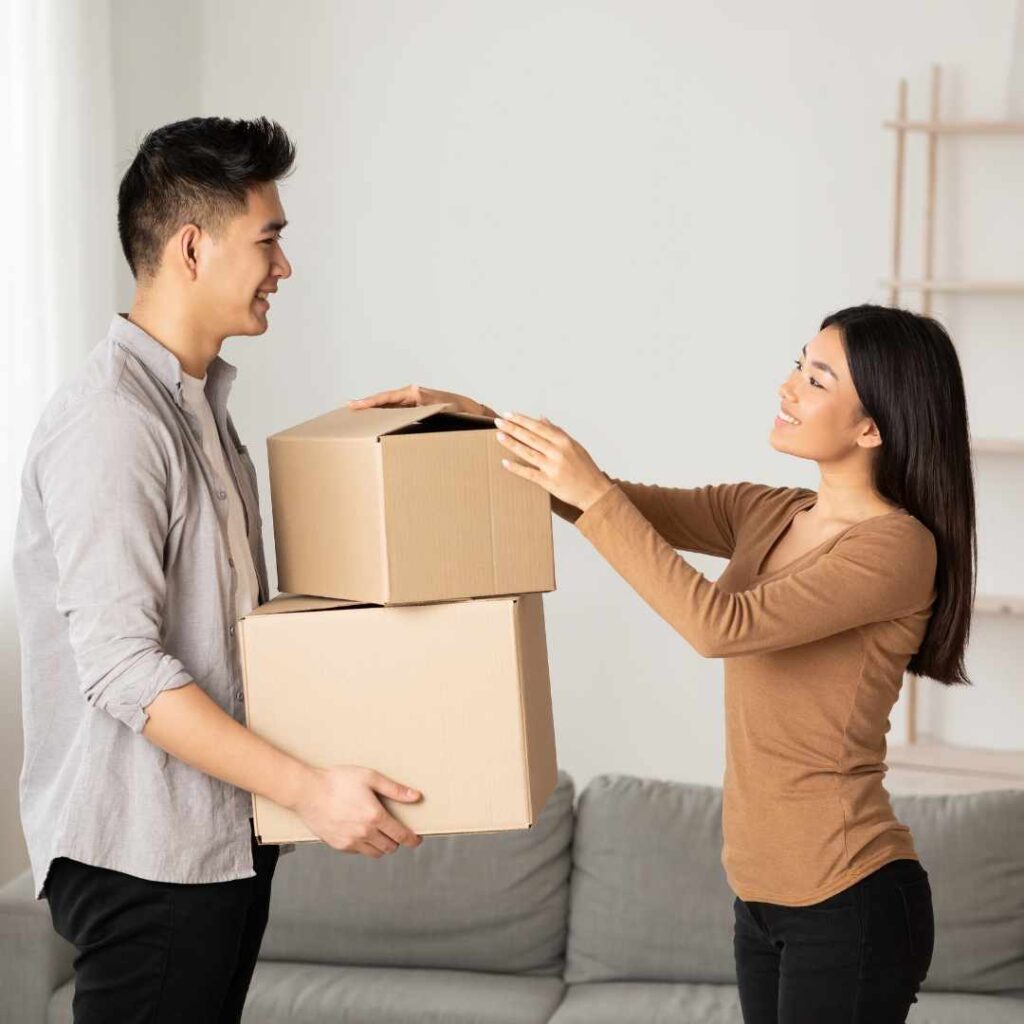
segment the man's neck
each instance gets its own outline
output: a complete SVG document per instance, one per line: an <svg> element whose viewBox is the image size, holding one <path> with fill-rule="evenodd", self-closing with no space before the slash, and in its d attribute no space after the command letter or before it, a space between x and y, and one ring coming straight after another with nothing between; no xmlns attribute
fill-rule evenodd
<svg viewBox="0 0 1024 1024"><path fill-rule="evenodd" d="M147 333L176 357L184 371L191 376L201 379L205 376L209 366L219 354L223 339L213 337L199 330L186 314L168 309L167 305L143 298L137 293L127 318Z"/></svg>

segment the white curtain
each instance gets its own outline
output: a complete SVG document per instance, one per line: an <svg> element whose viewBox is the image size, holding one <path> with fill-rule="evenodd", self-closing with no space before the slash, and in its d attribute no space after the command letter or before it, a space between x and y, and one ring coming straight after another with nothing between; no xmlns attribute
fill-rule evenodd
<svg viewBox="0 0 1024 1024"><path fill-rule="evenodd" d="M110 0L0 0L0 190L4 219L0 233L4 301L0 310L0 366L6 394L0 409L3 460L2 505L0 509L0 769L0 883L25 864L17 807L17 781L21 759L20 681L10 565L21 466L29 436L50 393L100 338L115 308L115 268L117 259L115 146Z"/></svg>

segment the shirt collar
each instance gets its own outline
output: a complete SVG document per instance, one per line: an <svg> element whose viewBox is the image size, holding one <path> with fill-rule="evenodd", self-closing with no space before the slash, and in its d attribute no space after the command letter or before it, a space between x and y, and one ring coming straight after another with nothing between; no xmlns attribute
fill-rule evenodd
<svg viewBox="0 0 1024 1024"><path fill-rule="evenodd" d="M108 335L111 340L133 354L168 390L179 407L183 407L182 368L180 362L174 354L140 327L128 319L127 314L117 313L112 318ZM206 380L206 394L214 412L219 414L226 409L227 399L238 369L218 355L208 366Z"/></svg>

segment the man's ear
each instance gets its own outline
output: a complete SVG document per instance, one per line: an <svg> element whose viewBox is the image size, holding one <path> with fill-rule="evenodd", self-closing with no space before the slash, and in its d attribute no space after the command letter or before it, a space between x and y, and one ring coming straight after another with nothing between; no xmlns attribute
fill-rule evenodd
<svg viewBox="0 0 1024 1024"><path fill-rule="evenodd" d="M193 224L187 224L180 231L178 237L178 247L177 252L182 264L194 280L197 274L198 266L198 245L202 230Z"/></svg>

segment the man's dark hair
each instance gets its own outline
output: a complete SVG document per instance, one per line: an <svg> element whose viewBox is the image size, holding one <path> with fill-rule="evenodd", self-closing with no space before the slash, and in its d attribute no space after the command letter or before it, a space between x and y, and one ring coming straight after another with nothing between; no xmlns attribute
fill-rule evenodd
<svg viewBox="0 0 1024 1024"><path fill-rule="evenodd" d="M217 237L231 218L245 212L249 188L283 178L292 170L296 148L280 124L263 117L245 121L211 117L180 120L148 132L120 183L118 195L118 229L124 254L135 279L156 274L165 244L182 225L193 223Z"/></svg>

